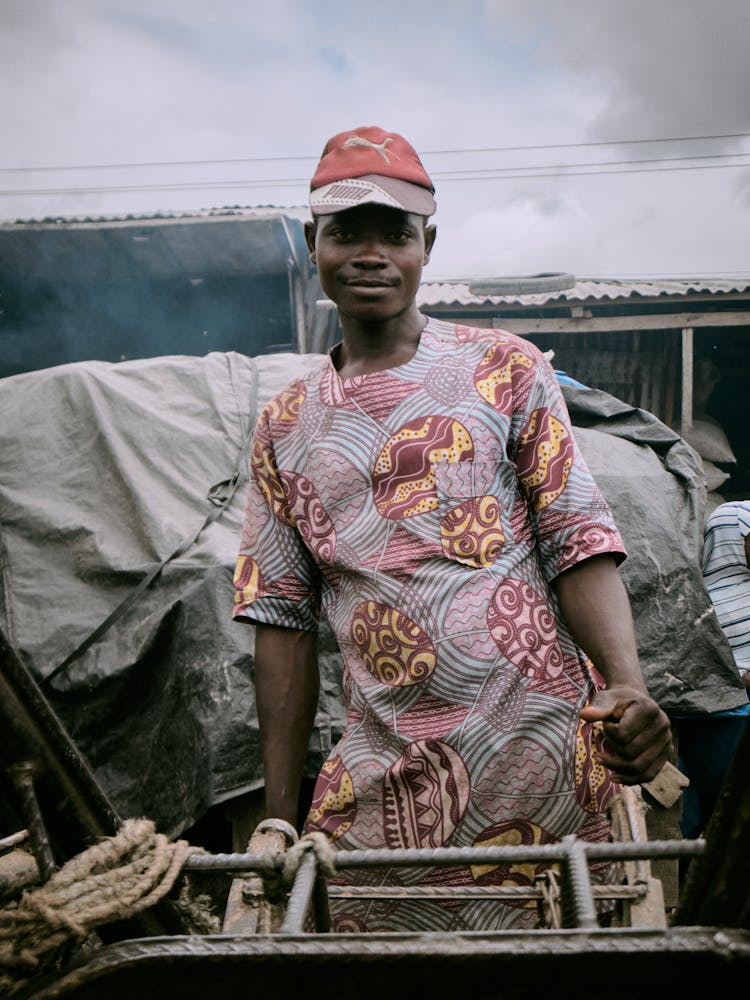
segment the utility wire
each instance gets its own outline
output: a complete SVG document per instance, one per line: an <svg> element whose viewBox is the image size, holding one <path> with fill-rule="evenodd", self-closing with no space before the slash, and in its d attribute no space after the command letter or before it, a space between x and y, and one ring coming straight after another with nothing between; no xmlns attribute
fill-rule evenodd
<svg viewBox="0 0 750 1000"><path fill-rule="evenodd" d="M649 167L636 167L632 169L593 169L582 169L557 171L553 168L538 168L544 172L502 173L495 173L483 174L479 172L475 172L468 175L455 175L447 174L443 176L432 174L443 182L478 180L512 180L516 179L551 178L563 179L570 177L612 175L624 175L646 173L669 173L702 170L729 169L740 169L744 167L750 167L750 161L743 163L702 164L666 167L653 166ZM537 168L523 168L530 171Z"/></svg>
<svg viewBox="0 0 750 1000"><path fill-rule="evenodd" d="M424 152L423 156L450 154L467 152L474 153L524 151L554 149L563 149L590 148L615 145L628 145L713 140L750 137L750 133L746 132L695 136L655 137L635 139L604 140L573 143L525 145L497 147L482 147L471 149L449 149Z"/></svg>
<svg viewBox="0 0 750 1000"><path fill-rule="evenodd" d="M622 163L647 164L670 163L680 159L695 160L701 157L685 157L660 160L616 161L600 163L559 164L534 166L476 169L464 171L434 172L432 177L443 182L457 181L462 182L473 181L530 179L541 178L560 178L616 174L631 174L723 169L739 169L750 165L750 161L739 163L707 163L672 166L647 166L621 167ZM307 178L260 178L240 180L180 182L164 184L116 185L109 186L58 188L0 189L0 196L74 195L155 191L208 190L297 187L310 183ZM707 159L749 156L748 154L725 154ZM568 169L571 167L586 169Z"/></svg>
<svg viewBox="0 0 750 1000"><path fill-rule="evenodd" d="M443 179L448 179L454 176L465 175L477 176L486 174L492 176L508 172L544 169L548 170L566 170L570 168L637 166L645 164L668 163L690 160L720 160L741 158L750 156L750 151L743 153L719 154L701 154L680 156L639 159L575 162L567 163L539 164L519 166L482 168L472 168L465 170L453 170L434 174ZM715 164L719 166L732 166L735 164Z"/></svg>
<svg viewBox="0 0 750 1000"><path fill-rule="evenodd" d="M48 165L24 167L0 167L0 173L19 172L43 172L120 169L163 167L220 165L281 162L317 161L319 154L303 155L264 156L233 158L129 162L124 163ZM608 140L570 143L522 145L514 145L494 147L457 148L432 150L421 153L422 158L430 156L487 153L497 153L559 149L595 148L605 146L717 140L750 137L748 132L692 136L679 136Z"/></svg>

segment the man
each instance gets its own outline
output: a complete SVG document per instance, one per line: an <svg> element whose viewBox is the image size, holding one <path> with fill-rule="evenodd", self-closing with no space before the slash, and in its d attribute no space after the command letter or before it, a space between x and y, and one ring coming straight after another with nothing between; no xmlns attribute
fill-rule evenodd
<svg viewBox="0 0 750 1000"><path fill-rule="evenodd" d="M553 371L536 347L505 331L472 329L429 319L416 308L416 294L435 239L434 188L414 149L399 134L364 126L329 139L311 183L307 241L324 290L338 308L343 337L323 365L272 399L258 421L252 452L247 512L236 572L236 619L256 623L255 678L265 773L267 814L296 824L301 770L317 700L316 628L321 605L337 637L343 657L348 723L318 778L305 829L326 832L340 849L548 843L570 834L605 842L612 776L630 785L654 778L670 749L669 720L648 695L640 670L629 603L615 566L625 555L610 513L579 454ZM333 915L336 930L483 929L534 925L534 904L473 900L442 903L353 900ZM531 884L533 865L483 869L391 870L382 881L424 885Z"/></svg>

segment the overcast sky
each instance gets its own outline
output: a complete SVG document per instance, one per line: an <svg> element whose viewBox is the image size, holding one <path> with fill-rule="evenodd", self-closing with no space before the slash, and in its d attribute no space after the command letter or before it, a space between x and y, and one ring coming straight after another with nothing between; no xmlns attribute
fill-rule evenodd
<svg viewBox="0 0 750 1000"><path fill-rule="evenodd" d="M578 276L750 276L750 0L239 0L0 0L0 219L9 220L271 205L305 210L308 180L328 136L368 123L402 133L416 146L437 187L438 241L425 278L573 272Z"/></svg>

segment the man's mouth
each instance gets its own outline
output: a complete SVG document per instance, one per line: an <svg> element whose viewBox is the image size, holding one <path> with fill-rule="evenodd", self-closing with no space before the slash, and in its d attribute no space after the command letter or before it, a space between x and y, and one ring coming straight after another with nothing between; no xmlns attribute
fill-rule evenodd
<svg viewBox="0 0 750 1000"><path fill-rule="evenodd" d="M345 284L352 287L367 288L386 288L393 287L396 283L393 281L381 279L353 278L345 281Z"/></svg>

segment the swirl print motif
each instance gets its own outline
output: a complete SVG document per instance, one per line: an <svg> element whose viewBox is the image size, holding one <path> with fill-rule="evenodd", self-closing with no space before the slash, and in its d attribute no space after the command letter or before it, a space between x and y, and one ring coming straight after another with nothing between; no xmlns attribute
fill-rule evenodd
<svg viewBox="0 0 750 1000"><path fill-rule="evenodd" d="M379 682L391 686L405 686L423 683L434 670L436 659L435 651L429 638L419 626L396 609L370 601L362 604L355 609L352 619L351 637L354 644L359 649L366 668Z"/></svg>

